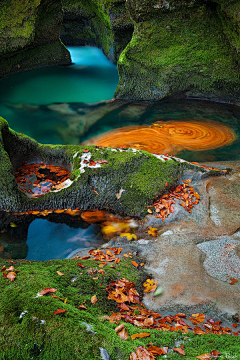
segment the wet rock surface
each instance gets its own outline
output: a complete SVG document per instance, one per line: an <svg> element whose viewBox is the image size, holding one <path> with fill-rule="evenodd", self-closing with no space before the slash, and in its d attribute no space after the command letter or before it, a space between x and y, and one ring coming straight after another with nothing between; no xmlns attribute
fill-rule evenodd
<svg viewBox="0 0 240 360"><path fill-rule="evenodd" d="M230 173L223 176L194 180L192 186L199 192L201 199L199 204L194 207L192 213L188 213L180 206L176 204L174 213L169 215L164 222L153 215L147 215L141 223L136 233L138 241L129 241L125 238L119 237L102 246L118 246L123 248L122 254L130 252L144 259L145 264L144 268L158 283L163 289L163 293L155 298L150 294L144 295L144 305L151 309L163 313L175 313L180 310L187 313L198 312L206 312L209 317L221 316L226 320L239 313L240 309L240 298L239 294L240 280L240 261L239 257L240 241L239 223L240 195L238 188L240 173L240 162L225 162L206 165L221 166L232 169ZM153 237L147 233L150 226L158 229L157 236ZM83 256L84 252L73 254Z"/></svg>

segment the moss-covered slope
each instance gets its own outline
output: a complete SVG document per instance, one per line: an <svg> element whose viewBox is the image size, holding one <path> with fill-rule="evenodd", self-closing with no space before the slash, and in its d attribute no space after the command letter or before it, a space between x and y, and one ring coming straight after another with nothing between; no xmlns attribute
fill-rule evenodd
<svg viewBox="0 0 240 360"><path fill-rule="evenodd" d="M240 35L239 16L240 6L238 1L233 1L230 5L223 1L218 4L213 1L209 2L199 1L159 1L128 0L129 9L134 22L134 31L132 39L119 58L118 67L120 78L119 85L115 95L119 98L150 99L160 99L164 97L185 93L189 96L202 97L218 100L226 100L239 102L240 86L240 68L239 63L240 59L238 51Z"/></svg>
<svg viewBox="0 0 240 360"><path fill-rule="evenodd" d="M71 62L69 52L61 42L59 38L60 25L62 21L62 9L61 0L47 1L49 0L23 0L19 1L11 0L2 0L0 3L0 77L14 72L39 66L59 64L68 64Z"/></svg>
<svg viewBox="0 0 240 360"><path fill-rule="evenodd" d="M239 337L223 334L196 335L192 333L184 334L180 332L163 331L139 328L128 322L124 323L129 335L128 340L121 340L115 331L118 324L109 322L104 316L119 312L115 300L109 300L105 288L109 285L111 280L116 280L123 277L135 283L137 291L141 294L141 285L146 276L142 270L133 266L129 258L121 261L113 267L107 265L103 269L98 267L99 262L91 260L80 260L83 268L78 266L79 259L74 260L56 260L44 262L17 261L13 266L17 272L16 279L12 282L0 273L0 360L21 360L40 359L73 360L77 359L92 360L106 359L117 360L128 360L131 352L135 351L135 347L144 346L150 343L159 347L169 347L167 359L180 359L181 355L170 349L184 343L185 358L190 360L214 350L220 352L219 359L236 358L240 350L240 341ZM54 288L58 290L53 294L58 297L53 298L50 293L43 296L36 295L46 288ZM145 332L151 334L147 338L131 340L130 335ZM0 260L0 268L12 265L5 261ZM61 314L53 315L58 308L68 310ZM93 305L90 298L95 295L98 301ZM87 309L79 309L78 305L84 305ZM63 275L57 275L59 270ZM124 322L120 319L120 324Z"/></svg>

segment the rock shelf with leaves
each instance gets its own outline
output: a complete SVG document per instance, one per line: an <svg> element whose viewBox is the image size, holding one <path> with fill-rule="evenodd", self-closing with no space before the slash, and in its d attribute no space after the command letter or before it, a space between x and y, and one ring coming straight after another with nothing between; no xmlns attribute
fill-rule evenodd
<svg viewBox="0 0 240 360"><path fill-rule="evenodd" d="M42 145L25 135L17 133L8 127L7 121L0 117L2 168L0 172L0 209L6 211L22 212L31 210L35 211L67 209L77 209L82 210L103 209L131 216L144 217L147 213L147 207L151 204L166 191L166 182L170 186L175 186L185 172L190 172L192 177L200 177L212 173L219 173L219 171L202 167L174 157L153 155L145 151L140 151L129 148L116 149L93 146L82 146ZM24 194L18 187L14 174L23 163L32 163L44 162L47 166L54 165L63 167L71 173L70 178L65 181L62 189L53 189L39 198L31 199Z"/></svg>

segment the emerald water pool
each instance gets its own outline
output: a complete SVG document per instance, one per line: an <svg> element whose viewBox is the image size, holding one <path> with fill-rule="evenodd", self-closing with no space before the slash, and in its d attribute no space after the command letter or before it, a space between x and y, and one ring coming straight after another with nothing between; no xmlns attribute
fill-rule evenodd
<svg viewBox="0 0 240 360"><path fill-rule="evenodd" d="M155 122L162 121L177 120L200 121L200 119L214 121L228 126L234 131L236 138L232 143L216 149L201 151L182 150L176 155L186 160L202 162L235 160L240 159L240 109L232 105L193 99L167 100L156 102L125 100L117 100L111 101L118 83L118 76L117 67L111 63L98 48L85 47L69 47L71 54L73 65L67 66L52 67L30 70L7 77L0 80L0 115L7 120L11 128L21 133L27 134L41 143L64 144L78 144L102 133L123 127L137 125L150 125ZM37 219L30 224L27 239L28 252L24 256L33 260L45 260L56 257L66 257L73 251L80 247L87 247L86 244L94 245L93 239L98 239L99 245L103 240L97 235L96 229L92 224L87 230L80 227L74 230L66 224L58 224L41 219ZM0 236L0 248L4 257L17 257L16 246L12 252L13 244L9 247L12 237L3 232ZM69 241L75 237L76 241ZM1 229L5 229L3 224Z"/></svg>

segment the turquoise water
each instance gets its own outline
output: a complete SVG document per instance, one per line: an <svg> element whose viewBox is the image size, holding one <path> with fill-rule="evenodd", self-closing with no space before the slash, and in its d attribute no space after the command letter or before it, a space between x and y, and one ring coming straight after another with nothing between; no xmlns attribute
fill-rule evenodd
<svg viewBox="0 0 240 360"><path fill-rule="evenodd" d="M139 102L118 100L111 101L118 83L118 77L117 68L103 54L99 49L88 47L69 47L74 64L70 66L50 67L28 71L4 78L0 80L0 116L5 118L14 130L28 135L41 143L64 144L78 144L92 137L117 128L126 126L150 124L157 121L163 121L185 119L209 119L228 125L236 133L236 139L232 144L214 150L202 151L182 151L176 155L186 160L202 162L232 160L240 159L240 109L231 105L192 100L179 100L152 102ZM26 257L33 260L45 260L53 258L64 258L77 249L83 247L92 247L103 242L97 227L92 225L86 229L82 229L80 225L73 228L66 224L49 221L42 219L37 219L30 224L27 235L21 243L21 234L15 238L12 234L13 229L0 235L0 247L7 257L19 258ZM0 230L5 229L3 224Z"/></svg>

